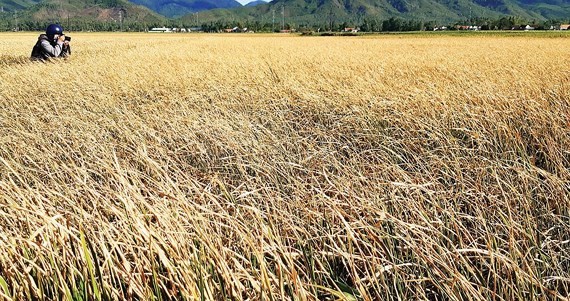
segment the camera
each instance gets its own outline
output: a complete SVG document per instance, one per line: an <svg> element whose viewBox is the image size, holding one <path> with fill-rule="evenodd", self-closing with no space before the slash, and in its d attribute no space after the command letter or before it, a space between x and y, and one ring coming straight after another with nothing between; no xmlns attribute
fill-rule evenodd
<svg viewBox="0 0 570 301"><path fill-rule="evenodd" d="M70 42L71 41L71 37L69 36L65 36L65 41L69 41Z"/></svg>

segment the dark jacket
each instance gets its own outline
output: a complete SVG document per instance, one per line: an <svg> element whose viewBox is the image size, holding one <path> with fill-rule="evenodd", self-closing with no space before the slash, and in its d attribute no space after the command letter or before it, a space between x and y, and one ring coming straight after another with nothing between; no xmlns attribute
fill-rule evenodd
<svg viewBox="0 0 570 301"><path fill-rule="evenodd" d="M57 41L50 41L46 34L41 34L38 38L37 42L34 46L30 57L34 60L48 60L55 57L68 57L71 53L71 49L69 45L65 46L63 42Z"/></svg>

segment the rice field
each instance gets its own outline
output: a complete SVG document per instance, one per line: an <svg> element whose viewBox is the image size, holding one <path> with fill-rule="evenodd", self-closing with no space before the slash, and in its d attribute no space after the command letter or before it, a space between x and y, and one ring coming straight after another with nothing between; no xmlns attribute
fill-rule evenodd
<svg viewBox="0 0 570 301"><path fill-rule="evenodd" d="M0 33L0 300L569 300L570 288L570 35L384 35L349 37L305 37L293 35L72 33L72 57L64 61L34 64L27 59L39 33Z"/></svg>

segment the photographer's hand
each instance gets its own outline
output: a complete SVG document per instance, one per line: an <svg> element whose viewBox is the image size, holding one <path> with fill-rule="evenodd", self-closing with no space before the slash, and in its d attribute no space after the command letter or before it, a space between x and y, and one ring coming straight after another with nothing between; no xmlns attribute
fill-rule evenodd
<svg viewBox="0 0 570 301"><path fill-rule="evenodd" d="M63 34L58 37L58 42L64 42L65 40L65 34L64 36Z"/></svg>

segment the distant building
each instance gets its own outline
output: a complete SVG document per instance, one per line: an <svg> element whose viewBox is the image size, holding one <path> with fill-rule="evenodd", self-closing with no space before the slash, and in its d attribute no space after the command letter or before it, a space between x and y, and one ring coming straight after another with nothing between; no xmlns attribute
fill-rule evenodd
<svg viewBox="0 0 570 301"><path fill-rule="evenodd" d="M153 28L148 32L153 33L171 33L173 32L172 29L164 27L161 27L157 28Z"/></svg>
<svg viewBox="0 0 570 301"><path fill-rule="evenodd" d="M560 30L570 30L570 24L561 24L560 26Z"/></svg>
<svg viewBox="0 0 570 301"><path fill-rule="evenodd" d="M350 32L355 33L359 31L359 28L353 28L347 27L346 29L345 27L343 31L346 32Z"/></svg>
<svg viewBox="0 0 570 301"><path fill-rule="evenodd" d="M235 27L231 28L225 28L223 31L227 33L240 32L241 32L240 28L238 27Z"/></svg>

